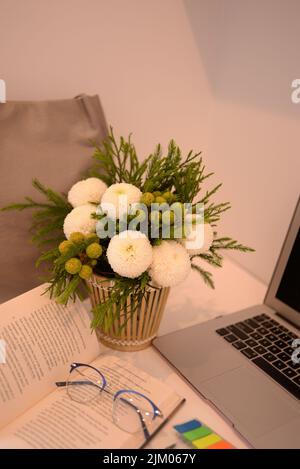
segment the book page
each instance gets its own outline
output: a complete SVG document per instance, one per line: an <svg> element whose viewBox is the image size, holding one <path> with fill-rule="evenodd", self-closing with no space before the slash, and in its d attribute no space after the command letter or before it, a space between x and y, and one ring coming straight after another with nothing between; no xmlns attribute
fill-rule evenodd
<svg viewBox="0 0 300 469"><path fill-rule="evenodd" d="M91 333L90 324L90 319L87 308L80 301L67 307L62 306L53 301L46 295L41 296L45 289L45 284L36 288L5 303L0 306L0 339L5 345L5 362L0 364L0 428L2 428L45 396L55 389L55 381L67 375L70 365L73 361L80 360L88 363L99 355L100 348L95 333Z"/></svg>
<svg viewBox="0 0 300 469"><path fill-rule="evenodd" d="M83 404L75 401L70 398L65 388L59 388L25 414L0 432L0 448L110 448L138 448L144 443L145 439L142 431L132 434L122 430L114 424L112 414L114 400L112 395L99 391L99 397L88 403ZM139 391L151 398L164 414L164 419L157 418L153 424L148 427L151 434L174 409L181 401L178 395L164 384L125 361L108 353L102 355L91 364L100 370L105 375L110 391L113 395L118 389L133 389Z"/></svg>

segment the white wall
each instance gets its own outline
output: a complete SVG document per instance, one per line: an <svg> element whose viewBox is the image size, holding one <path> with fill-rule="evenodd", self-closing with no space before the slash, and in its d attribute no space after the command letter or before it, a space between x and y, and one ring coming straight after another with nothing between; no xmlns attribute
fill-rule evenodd
<svg viewBox="0 0 300 469"><path fill-rule="evenodd" d="M251 243L257 250L254 255L234 256L238 261L265 281L269 281L299 194L300 184L300 166L299 137L300 107L291 102L291 81L300 76L299 54L300 32L299 24L300 14L300 2L296 0L212 0L208 1L184 0L199 53L199 59L205 68L212 92L212 119L208 147L208 156L211 164L224 182L222 193L232 202L233 208L224 218L223 228L243 241Z"/></svg>
<svg viewBox="0 0 300 469"><path fill-rule="evenodd" d="M299 164L297 130L300 113L300 108L290 103L290 81L300 75L297 53L299 41L298 23L300 2L292 0L148 0L0 0L0 78L6 79L8 100L67 98L83 92L100 95L108 120L121 135L132 131L142 158L159 141L166 143L172 136L186 149L204 149L208 168L217 171L213 182L225 182L219 198L232 200L233 210L227 214L223 225L228 233L257 248L257 254L240 256L238 260L262 279L269 280L299 189Z"/></svg>
<svg viewBox="0 0 300 469"><path fill-rule="evenodd" d="M100 95L109 122L120 133L127 134L132 131L141 153L152 150L158 141L167 142L173 135L184 145L189 146L192 135L197 135L197 142L201 147L207 136L207 113L209 97L209 84L202 66L182 1L172 0L0 0L0 55L1 61L0 78L6 79L8 99L47 99L72 97L83 92Z"/></svg>

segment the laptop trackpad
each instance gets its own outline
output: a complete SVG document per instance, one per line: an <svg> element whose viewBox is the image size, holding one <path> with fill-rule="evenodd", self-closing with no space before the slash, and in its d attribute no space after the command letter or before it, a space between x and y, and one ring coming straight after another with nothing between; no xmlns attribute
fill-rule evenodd
<svg viewBox="0 0 300 469"><path fill-rule="evenodd" d="M285 398L283 393L269 379L254 370L249 367L242 367L232 370L202 383L201 388L205 396L213 402L235 425L239 429L246 429L252 436L258 437L278 427L287 423L300 415L292 404Z"/></svg>

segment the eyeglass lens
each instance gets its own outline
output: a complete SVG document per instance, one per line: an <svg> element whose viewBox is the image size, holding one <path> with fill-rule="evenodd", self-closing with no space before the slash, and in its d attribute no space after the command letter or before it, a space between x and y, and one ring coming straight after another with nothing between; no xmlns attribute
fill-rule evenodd
<svg viewBox="0 0 300 469"><path fill-rule="evenodd" d="M85 403L89 402L98 397L103 389L104 385L102 376L97 371L92 368L85 366L78 366L70 372L67 384L67 390L69 397L73 400L81 403Z"/></svg>
<svg viewBox="0 0 300 469"><path fill-rule="evenodd" d="M154 414L153 407L147 399L137 394L129 392L121 392L114 401L113 412L113 421L121 429L131 433L141 431L143 421L147 427L151 424L154 418Z"/></svg>

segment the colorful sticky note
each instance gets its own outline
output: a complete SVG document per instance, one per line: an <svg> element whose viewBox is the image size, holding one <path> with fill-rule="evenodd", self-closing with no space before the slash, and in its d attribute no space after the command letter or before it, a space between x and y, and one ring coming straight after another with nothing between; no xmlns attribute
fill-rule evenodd
<svg viewBox="0 0 300 469"><path fill-rule="evenodd" d="M186 440L191 441L196 440L200 438L202 438L212 433L213 433L212 430L207 427L203 425L201 426L188 432L183 433L183 436Z"/></svg>
<svg viewBox="0 0 300 469"><path fill-rule="evenodd" d="M196 448L201 449L205 449L210 446L222 440L221 437L214 433L207 436L193 441L193 444Z"/></svg>
<svg viewBox="0 0 300 469"><path fill-rule="evenodd" d="M224 440L220 440L222 441L217 442L212 445L207 447L206 449L234 449L234 446L232 445L228 442Z"/></svg>
<svg viewBox="0 0 300 469"><path fill-rule="evenodd" d="M194 448L201 449L234 449L234 446L228 442L224 440L218 435L215 433L208 427L196 419L194 419L187 422L174 426L174 428L180 435L183 439L191 444Z"/></svg>
<svg viewBox="0 0 300 469"><path fill-rule="evenodd" d="M175 425L174 428L177 432L182 433L188 432L197 428L201 426L201 422L195 419L191 420L179 425Z"/></svg>

